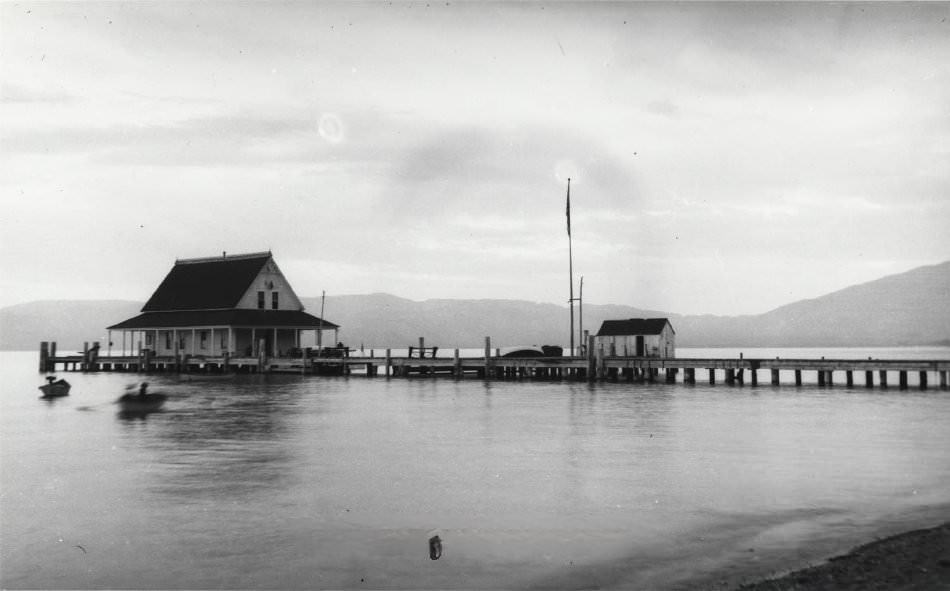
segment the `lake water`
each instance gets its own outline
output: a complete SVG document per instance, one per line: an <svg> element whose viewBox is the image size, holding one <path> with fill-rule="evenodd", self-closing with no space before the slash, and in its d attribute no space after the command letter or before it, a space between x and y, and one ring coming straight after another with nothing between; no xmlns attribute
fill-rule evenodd
<svg viewBox="0 0 950 591"><path fill-rule="evenodd" d="M372 589L621 587L643 589L681 589L733 582L809 562L875 536L950 520L950 392L937 390L796 387L508 381L277 376L208 377L159 375L62 373L73 385L71 396L49 402L38 398L37 353L0 353L3 381L0 412L0 584L3 588ZM122 417L113 401L140 378L170 396L163 411L143 417ZM826 350L814 356L833 358L950 358L945 349ZM801 351L745 349L744 357L801 357ZM430 561L427 540L437 533L443 541L443 558ZM682 356L738 356L738 351L681 351Z"/></svg>

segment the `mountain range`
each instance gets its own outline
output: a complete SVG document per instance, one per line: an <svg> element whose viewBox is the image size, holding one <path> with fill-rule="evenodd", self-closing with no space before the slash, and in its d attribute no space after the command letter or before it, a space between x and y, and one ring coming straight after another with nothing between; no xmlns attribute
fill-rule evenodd
<svg viewBox="0 0 950 591"><path fill-rule="evenodd" d="M685 315L620 305L583 305L583 327L593 334L606 319L669 317L674 327L678 347L810 347L950 345L950 260L846 288L817 298L798 301L762 314L735 316ZM480 348L489 335L494 346L556 344L568 346L569 314L566 306L517 300L456 300L442 299L415 301L383 293L330 296L323 302L326 319L341 326L340 338L351 347L397 348L415 344L424 336L427 344L448 348ZM105 340L106 327L138 314L142 302L107 300L60 300L33 302L0 308L0 350L36 350L40 341L57 341L60 350L81 348L83 341ZM303 297L307 311L320 316L321 298Z"/></svg>

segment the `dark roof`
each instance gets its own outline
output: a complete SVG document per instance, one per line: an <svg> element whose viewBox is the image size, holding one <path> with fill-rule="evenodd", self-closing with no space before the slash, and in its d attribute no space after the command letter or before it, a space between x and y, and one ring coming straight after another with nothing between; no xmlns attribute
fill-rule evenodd
<svg viewBox="0 0 950 591"><path fill-rule="evenodd" d="M271 257L270 253L245 254L202 259L178 260L142 309L143 312L179 310L208 310L233 308L246 292L265 264Z"/></svg>
<svg viewBox="0 0 950 591"><path fill-rule="evenodd" d="M110 330L150 329L212 326L226 326L248 328L291 328L314 329L318 328L335 329L339 326L302 311L281 310L232 309L229 310L147 312L109 327Z"/></svg>
<svg viewBox="0 0 950 591"><path fill-rule="evenodd" d="M603 322L599 331L596 336L653 335L660 334L667 324L671 324L667 318L652 318L646 319L608 320Z"/></svg>

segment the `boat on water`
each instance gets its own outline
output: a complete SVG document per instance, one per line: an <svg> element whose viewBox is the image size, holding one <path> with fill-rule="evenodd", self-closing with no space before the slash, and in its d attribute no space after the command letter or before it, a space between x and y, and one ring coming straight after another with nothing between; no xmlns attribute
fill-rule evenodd
<svg viewBox="0 0 950 591"><path fill-rule="evenodd" d="M128 392L124 394L116 401L120 406L123 411L133 412L138 413L156 411L162 407L167 399L167 395L160 393L147 393L148 384L143 382L138 392Z"/></svg>
<svg viewBox="0 0 950 591"><path fill-rule="evenodd" d="M54 375L47 378L47 384L40 386L39 388L43 394L42 398L50 398L68 396L71 386L66 380L62 379L57 380Z"/></svg>

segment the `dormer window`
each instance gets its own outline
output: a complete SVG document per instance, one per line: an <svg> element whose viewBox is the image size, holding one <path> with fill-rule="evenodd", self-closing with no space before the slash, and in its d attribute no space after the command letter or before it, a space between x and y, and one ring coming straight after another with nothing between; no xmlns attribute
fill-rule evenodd
<svg viewBox="0 0 950 591"><path fill-rule="evenodd" d="M279 297L279 292L274 291L273 293L272 291L272 307L273 311L278 309Z"/></svg>

